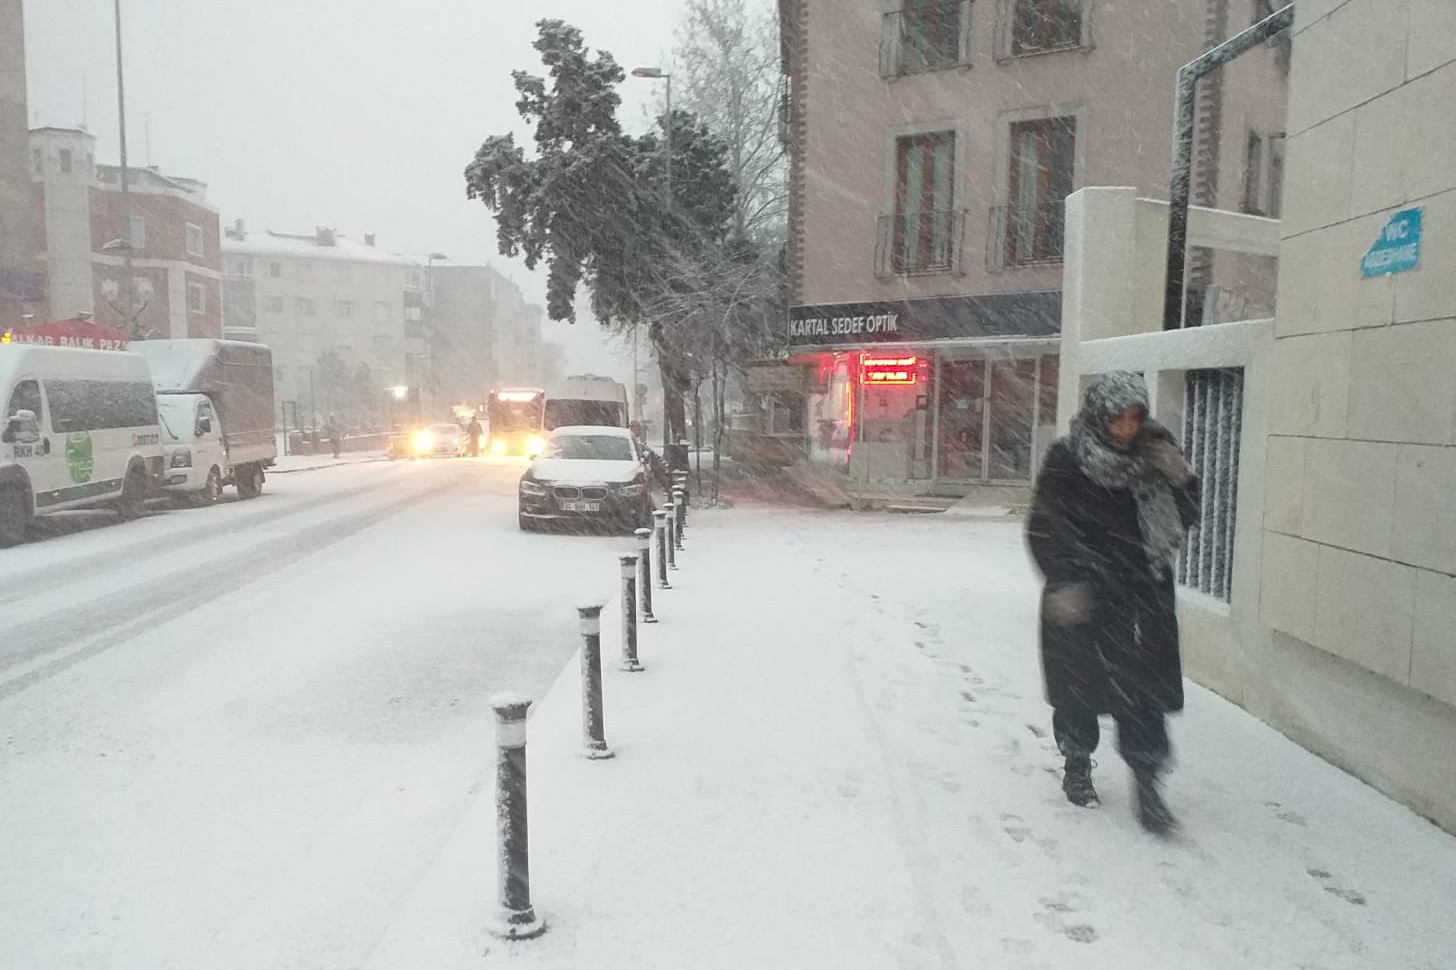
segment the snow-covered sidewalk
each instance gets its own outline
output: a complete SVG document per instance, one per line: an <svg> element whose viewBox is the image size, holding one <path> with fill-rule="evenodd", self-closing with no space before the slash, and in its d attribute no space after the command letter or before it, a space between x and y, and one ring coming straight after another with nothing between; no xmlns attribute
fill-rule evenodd
<svg viewBox="0 0 1456 970"><path fill-rule="evenodd" d="M494 901L495 809L488 785L377 946L367 968L554 968L1006 968L1426 970L1456 966L1450 907L1456 896L1456 840L1208 692L1195 688L1173 731L1180 764L1169 780L1169 799L1183 820L1183 836L1170 844L1146 836L1131 817L1126 774L1106 735L1096 776L1105 804L1094 811L1064 802L1035 653L1035 585L1017 523L927 517L728 511L694 513L674 590L657 593L661 624L642 628L643 674L619 672L616 614L605 617L607 739L618 755L608 762L580 759L579 677L570 665L533 714L529 742L533 900L550 927L540 939L504 944L484 934ZM494 760L486 730L480 758ZM602 563L606 586L616 562Z"/></svg>
<svg viewBox="0 0 1456 970"><path fill-rule="evenodd" d="M384 452L374 451L372 452L346 452L336 459L331 454L311 455L281 455L277 458L273 467L269 469L268 474L285 474L317 470L345 465L388 460Z"/></svg>

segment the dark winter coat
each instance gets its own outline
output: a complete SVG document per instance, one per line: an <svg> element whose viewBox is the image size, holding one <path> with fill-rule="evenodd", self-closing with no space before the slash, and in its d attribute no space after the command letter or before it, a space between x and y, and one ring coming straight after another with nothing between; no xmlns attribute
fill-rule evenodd
<svg viewBox="0 0 1456 970"><path fill-rule="evenodd" d="M1150 569L1132 490L1104 487L1086 476L1067 438L1052 444L1039 471L1027 532L1032 555L1046 579L1041 624L1041 651L1047 698L1054 709L1113 714L1128 711L1177 711L1184 705L1173 575ZM1081 581L1090 584L1095 606L1088 622L1061 626L1047 619L1046 592ZM1195 477L1172 492L1185 529L1197 521L1199 505L1198 483Z"/></svg>

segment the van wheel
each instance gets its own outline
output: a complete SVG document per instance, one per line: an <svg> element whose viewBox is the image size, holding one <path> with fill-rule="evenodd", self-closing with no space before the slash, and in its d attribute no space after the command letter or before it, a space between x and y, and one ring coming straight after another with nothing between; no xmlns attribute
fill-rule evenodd
<svg viewBox="0 0 1456 970"><path fill-rule="evenodd" d="M209 506L217 503L221 497L222 487L221 474L217 468L213 467L209 472L206 482L203 488L193 496L193 504L200 506Z"/></svg>
<svg viewBox="0 0 1456 970"><path fill-rule="evenodd" d="M245 499L256 498L262 492L264 481L264 473L260 467L254 466L240 472L237 478L236 485L240 498Z"/></svg>
<svg viewBox="0 0 1456 970"><path fill-rule="evenodd" d="M134 466L128 470L124 480L122 494L117 502L117 510L122 520L133 520L145 515L146 475L142 468Z"/></svg>
<svg viewBox="0 0 1456 970"><path fill-rule="evenodd" d="M24 541L30 522L31 515L26 490L18 484L0 485L0 548L16 545Z"/></svg>

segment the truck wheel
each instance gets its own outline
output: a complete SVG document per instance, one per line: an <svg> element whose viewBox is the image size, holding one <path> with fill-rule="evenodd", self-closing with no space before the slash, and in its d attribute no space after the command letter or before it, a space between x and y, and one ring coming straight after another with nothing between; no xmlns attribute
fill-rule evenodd
<svg viewBox="0 0 1456 970"><path fill-rule="evenodd" d="M245 499L255 498L261 493L264 482L264 474L261 468L254 466L237 473L236 485L240 498Z"/></svg>
<svg viewBox="0 0 1456 970"><path fill-rule="evenodd" d="M208 476L203 488L193 495L193 504L200 506L209 506L217 503L221 496L223 486L219 469L214 466L209 472Z"/></svg>
<svg viewBox="0 0 1456 970"><path fill-rule="evenodd" d="M134 466L128 470L124 479L122 493L117 502L117 512L123 520L132 520L142 517L146 510L145 503L147 486L145 472L140 466Z"/></svg>
<svg viewBox="0 0 1456 970"><path fill-rule="evenodd" d="M30 522L31 515L26 491L22 486L15 484L0 485L0 548L16 545L24 541Z"/></svg>

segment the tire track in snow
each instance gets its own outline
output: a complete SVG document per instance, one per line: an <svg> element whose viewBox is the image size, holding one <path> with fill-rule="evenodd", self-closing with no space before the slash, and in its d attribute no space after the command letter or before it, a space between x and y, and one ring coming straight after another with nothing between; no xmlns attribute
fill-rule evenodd
<svg viewBox="0 0 1456 970"><path fill-rule="evenodd" d="M7 582L0 594L0 606L55 588L59 584L81 583L132 561L140 550L145 553L159 553L154 537L139 533L136 541L87 558L77 567L76 563L64 561L29 572L21 580ZM165 537L168 543L186 542L198 536L213 540L249 530L261 524L272 524L379 489L381 484L377 483L297 501L284 508L277 508L267 501L251 503L259 511L238 518L220 527L201 518L196 524L170 533ZM239 503L230 502L229 507Z"/></svg>
<svg viewBox="0 0 1456 970"><path fill-rule="evenodd" d="M134 589L123 590L73 611L58 625L56 613L25 623L5 633L5 639L26 644L0 662L0 671L12 669L84 641L84 646L0 684L0 700L11 697L72 667L210 602L272 576L282 569L364 531L426 498L466 486L465 480L455 479L298 531L277 543L267 543L240 558L223 557L206 570L192 570L179 582L158 582L158 589L149 597L139 599ZM77 629L106 629L98 638L77 637Z"/></svg>

